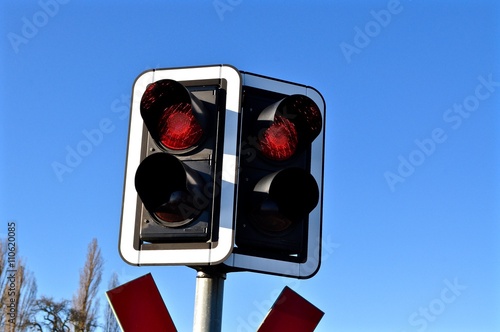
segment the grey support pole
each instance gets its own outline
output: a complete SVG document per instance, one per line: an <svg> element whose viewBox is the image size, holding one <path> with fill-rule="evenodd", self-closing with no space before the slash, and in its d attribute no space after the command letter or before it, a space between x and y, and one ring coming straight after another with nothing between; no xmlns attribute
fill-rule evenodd
<svg viewBox="0 0 500 332"><path fill-rule="evenodd" d="M220 332L222 323L223 292L224 282L227 274L216 271L200 269L197 273L196 282L194 317L193 332Z"/></svg>

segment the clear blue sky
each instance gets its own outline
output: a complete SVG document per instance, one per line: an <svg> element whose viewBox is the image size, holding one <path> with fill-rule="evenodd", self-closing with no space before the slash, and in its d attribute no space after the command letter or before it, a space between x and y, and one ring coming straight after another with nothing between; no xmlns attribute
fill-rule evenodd
<svg viewBox="0 0 500 332"><path fill-rule="evenodd" d="M195 271L185 267L130 267L117 254L131 91L134 80L145 69L227 63L243 70L309 85L323 93L327 106L323 236L326 243L321 270L314 278L302 281L252 273L229 274L225 283L223 331L254 331L280 290L287 284L326 313L316 331L398 331L500 331L500 116L500 3L496 1L426 1L422 0L324 1L135 1L19 0L0 3L0 234L5 235L8 221L17 222L19 250L38 280L38 294L70 299L77 288L79 270L83 265L88 244L94 236L98 239L105 261L101 306L109 277L116 270L122 283L151 271L180 332L192 329ZM54 162L64 163L69 151L86 140L85 133L99 127L102 121L112 124L108 131L67 173L57 175L52 166Z"/></svg>

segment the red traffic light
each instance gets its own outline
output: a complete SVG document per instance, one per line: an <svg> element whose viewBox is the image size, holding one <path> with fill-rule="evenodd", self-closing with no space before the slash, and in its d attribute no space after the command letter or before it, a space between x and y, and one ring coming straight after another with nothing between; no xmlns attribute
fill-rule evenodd
<svg viewBox="0 0 500 332"><path fill-rule="evenodd" d="M241 134L242 140L238 192L235 241L236 247L235 252L239 255L303 264L307 260L309 253L309 235L319 229L317 219L310 223L310 215L320 203L321 196L317 170L312 167L313 147L323 140L316 140L323 130L323 121L324 115L317 103L320 99L313 100L307 93L307 87L303 94L300 88L290 89L288 84L270 79L262 78L267 82L260 87L245 85L242 106ZM287 86L282 90L278 88L274 91L269 89L274 84ZM287 94L290 90L295 93Z"/></svg>
<svg viewBox="0 0 500 332"><path fill-rule="evenodd" d="M199 266L219 264L228 258L234 246L234 200L236 196L237 169L234 165L238 155L237 133L240 119L239 114L241 107L242 79L240 72L234 67L227 65L156 69L145 71L138 76L133 84L120 234L120 253L126 262L136 265L180 265Z"/></svg>
<svg viewBox="0 0 500 332"><path fill-rule="evenodd" d="M297 131L294 124L288 119L282 116L275 116L274 122L265 130L259 141L261 150L264 156L273 160L285 160L291 157L296 151L298 140L297 135Z"/></svg>
<svg viewBox="0 0 500 332"><path fill-rule="evenodd" d="M213 191L215 168L210 161L213 155L217 153L217 127L218 111L217 104L224 100L219 98L220 93L216 86L195 85L193 92L181 82L170 79L161 79L149 84L141 96L140 112L151 138L146 155L138 167L135 177L135 185L137 193L147 211L142 219L140 239L149 243L185 241L195 241L206 242L212 235L209 230L211 217L217 212L215 204L216 195Z"/></svg>
<svg viewBox="0 0 500 332"><path fill-rule="evenodd" d="M171 150L185 150L196 146L199 142L205 132L206 122L204 114L206 113L201 102L180 83L173 80L165 79L153 83L148 86L141 100L140 110L141 114L150 133L155 140L165 148Z"/></svg>
<svg viewBox="0 0 500 332"><path fill-rule="evenodd" d="M264 109L259 115L257 121L258 130L261 134L259 137L259 145L262 155L269 159L277 161L283 161L288 159L295 155L298 149L302 149L313 141L320 133L322 126L322 117L318 107L308 96L296 94L286 97Z"/></svg>

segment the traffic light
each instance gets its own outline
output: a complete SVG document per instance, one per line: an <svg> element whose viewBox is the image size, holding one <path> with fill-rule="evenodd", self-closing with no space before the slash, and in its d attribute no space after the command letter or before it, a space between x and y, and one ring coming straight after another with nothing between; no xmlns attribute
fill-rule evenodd
<svg viewBox="0 0 500 332"><path fill-rule="evenodd" d="M137 78L133 88L120 238L120 253L126 262L137 265L223 265L227 271L244 270L308 279L318 271L321 257L321 239L325 103L320 93L312 87L240 71L229 65L211 66L163 69L146 71Z"/></svg>
<svg viewBox="0 0 500 332"><path fill-rule="evenodd" d="M239 159L238 194L236 205L235 230L235 247L232 254L225 264L231 268L302 278L309 278L319 270L321 251L321 225L325 107L323 98L316 90L310 87L253 74L242 72L243 86L242 96L241 135Z"/></svg>
<svg viewBox="0 0 500 332"><path fill-rule="evenodd" d="M234 240L233 222L236 173L236 146L240 106L241 80L239 72L232 66L215 66L163 69L144 72L136 80L133 90L120 241L120 252L125 261L135 265L168 264L203 265L221 263L232 251Z"/></svg>
<svg viewBox="0 0 500 332"><path fill-rule="evenodd" d="M180 241L207 242L213 234L209 228L213 226L212 220L216 220L219 208L215 193L216 187L220 186L215 175L221 171L216 169L218 165L212 160L217 160L221 149L217 144L219 140L218 121L221 110L216 108L223 106L223 90L212 87L208 87L192 93L181 83L167 78L152 83L148 86L140 101L140 112L148 131L146 157L137 168L135 179L135 187L144 207L142 211L141 239L145 242L156 243ZM201 97L205 91L209 92L205 102L197 98L195 92Z"/></svg>

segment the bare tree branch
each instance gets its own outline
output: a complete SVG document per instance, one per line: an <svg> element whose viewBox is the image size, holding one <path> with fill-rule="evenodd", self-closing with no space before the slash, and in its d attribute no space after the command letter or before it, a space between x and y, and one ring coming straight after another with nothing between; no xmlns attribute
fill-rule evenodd
<svg viewBox="0 0 500 332"><path fill-rule="evenodd" d="M4 332L23 332L28 330L30 323L33 319L33 309L36 299L37 287L35 278L32 272L27 269L26 264L22 258L17 259L17 256L9 256L9 250L7 250L7 241L0 240L0 276L1 280L0 287L1 300L0 309L0 326ZM15 255L16 251L11 251L14 253Z"/></svg>
<svg viewBox="0 0 500 332"><path fill-rule="evenodd" d="M107 303L105 315L105 319L104 332L119 332L120 330L115 316L111 307L109 303ZM114 272L111 277L108 284L108 289L113 289L120 285L119 284L118 276L116 272Z"/></svg>
<svg viewBox="0 0 500 332"><path fill-rule="evenodd" d="M17 325L16 331L26 331L29 326L31 321L33 321L33 316L32 312L36 304L37 290L37 286L35 278L32 272L26 268L26 262L25 264L21 258L19 261L18 275L19 285L20 292L17 295L18 310L17 315Z"/></svg>
<svg viewBox="0 0 500 332"><path fill-rule="evenodd" d="M67 332L71 331L70 326L70 318L72 315L72 311L69 307L69 301L64 300L57 302L50 298L43 296L35 302L34 311L36 318L30 325L31 328L41 332L43 331L58 332Z"/></svg>
<svg viewBox="0 0 500 332"><path fill-rule="evenodd" d="M79 288L76 294L73 298L73 313L71 319L75 327L75 332L91 332L95 330L98 325L97 318L98 314L99 302L97 295L102 276L103 265L103 261L97 239L94 238L88 246L87 258L83 270L80 271L80 277Z"/></svg>

